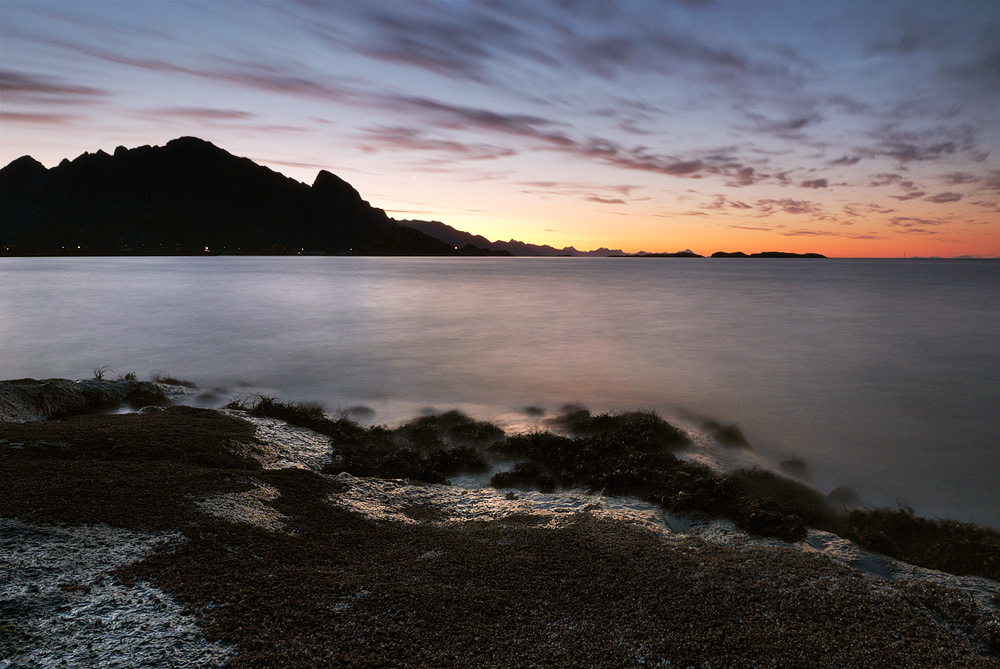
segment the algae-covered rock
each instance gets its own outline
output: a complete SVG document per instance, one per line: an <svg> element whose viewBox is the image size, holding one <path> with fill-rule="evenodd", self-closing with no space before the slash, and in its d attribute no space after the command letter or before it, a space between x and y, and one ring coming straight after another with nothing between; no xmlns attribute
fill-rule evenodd
<svg viewBox="0 0 1000 669"><path fill-rule="evenodd" d="M162 387L155 383L124 379L116 380L95 379L74 381L65 379L50 379L41 381L33 379L0 380L0 422L21 422L42 420L114 409L123 406L135 408L167 405L170 401Z"/></svg>

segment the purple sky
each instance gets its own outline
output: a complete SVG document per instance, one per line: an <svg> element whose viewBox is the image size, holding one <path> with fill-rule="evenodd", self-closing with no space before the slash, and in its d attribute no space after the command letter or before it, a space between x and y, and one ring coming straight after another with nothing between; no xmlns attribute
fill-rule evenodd
<svg viewBox="0 0 1000 669"><path fill-rule="evenodd" d="M1000 1L871 2L866 0L554 2L26 2L0 2L0 67L2 74L0 165L28 153L50 166L86 151L162 143L192 134L310 184L319 169L329 169L355 185L365 198L397 218L435 219L488 237L591 248L608 245L629 251L806 250L845 256L1000 255Z"/></svg>

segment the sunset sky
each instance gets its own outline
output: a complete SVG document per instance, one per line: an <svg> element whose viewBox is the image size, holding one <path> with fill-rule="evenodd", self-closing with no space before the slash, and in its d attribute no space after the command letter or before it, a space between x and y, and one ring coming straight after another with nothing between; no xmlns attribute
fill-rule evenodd
<svg viewBox="0 0 1000 669"><path fill-rule="evenodd" d="M307 183L323 168L344 178L391 216L439 221L490 238L591 249L602 246L628 251L811 251L849 257L1000 255L1000 1L703 0L596 2L311 2L50 2L0 1L0 165L28 153L49 167L87 151L163 143L190 134Z"/></svg>

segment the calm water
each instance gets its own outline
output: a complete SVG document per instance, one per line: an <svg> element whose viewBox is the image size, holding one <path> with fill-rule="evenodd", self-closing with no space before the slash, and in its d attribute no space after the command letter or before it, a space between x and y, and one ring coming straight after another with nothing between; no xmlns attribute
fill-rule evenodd
<svg viewBox="0 0 1000 669"><path fill-rule="evenodd" d="M851 484L869 504L909 503L922 513L1000 525L1000 261L483 258L218 258L80 258L0 259L0 377L87 377L99 366L146 375L157 370L208 387L245 385L290 399L322 401L330 410L364 403L375 410L376 423L411 417L423 408L463 408L477 416L515 424L524 406L581 403L594 410L655 409L670 417L684 411L738 424L759 451L775 462L794 456L806 461L820 490Z"/></svg>

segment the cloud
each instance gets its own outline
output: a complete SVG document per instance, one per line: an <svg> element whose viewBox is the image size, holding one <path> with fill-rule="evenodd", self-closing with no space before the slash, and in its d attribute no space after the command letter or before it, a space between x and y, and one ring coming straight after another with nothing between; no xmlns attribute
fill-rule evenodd
<svg viewBox="0 0 1000 669"><path fill-rule="evenodd" d="M761 216L769 216L780 211L792 214L812 214L821 213L822 209L814 203L808 201L786 198L784 199L763 199L757 200L756 204Z"/></svg>
<svg viewBox="0 0 1000 669"><path fill-rule="evenodd" d="M945 174L942 178L946 184L953 185L958 185L977 182L980 179L974 175L967 172L963 172L962 171Z"/></svg>
<svg viewBox="0 0 1000 669"><path fill-rule="evenodd" d="M994 25L989 27L983 32L987 33L981 48L973 56L961 63L945 67L943 73L974 84L987 94L1000 91L1000 48L996 44L996 33L998 26Z"/></svg>
<svg viewBox="0 0 1000 669"><path fill-rule="evenodd" d="M717 194L713 203L705 205L701 208L707 209L720 210L729 208L745 210L753 208L752 205L739 201L730 201L725 195Z"/></svg>
<svg viewBox="0 0 1000 669"><path fill-rule="evenodd" d="M840 158L832 161L828 164L833 165L839 165L848 166L853 165L859 162L863 158L860 156L850 156L845 155Z"/></svg>
<svg viewBox="0 0 1000 669"><path fill-rule="evenodd" d="M214 121L217 120L248 120L256 118L256 114L238 110L191 107L173 107L150 110L148 113L155 116L164 116L198 120Z"/></svg>
<svg viewBox="0 0 1000 669"><path fill-rule="evenodd" d="M730 225L726 227L733 229L737 229L751 231L771 232L775 229L772 227L761 227L757 226L737 225Z"/></svg>
<svg viewBox="0 0 1000 669"><path fill-rule="evenodd" d="M884 237L876 234L868 233L852 233L822 230L798 229L791 229L777 232L783 236L800 236L831 237L840 237L858 240L873 240L884 239Z"/></svg>
<svg viewBox="0 0 1000 669"><path fill-rule="evenodd" d="M760 114L748 112L744 115L752 122L749 126L738 126L738 128L752 131L752 132L773 134L785 138L799 138L803 136L798 131L810 125L816 125L822 121L822 117L817 114L798 116L782 120L772 120Z"/></svg>
<svg viewBox="0 0 1000 669"><path fill-rule="evenodd" d="M971 126L962 125L953 127L941 126L933 129L921 131L904 130L893 127L887 127L870 134L877 139L877 143L863 150L873 156L883 156L892 158L902 163L918 161L933 161L963 151L974 151L978 145L975 131Z"/></svg>
<svg viewBox="0 0 1000 669"><path fill-rule="evenodd" d="M543 189L549 189L553 192L568 193L573 193L590 192L594 190L601 190L615 192L628 196L634 190L643 188L642 186L627 184L596 185L582 182L544 181L527 181L525 182L517 182L517 185L526 186Z"/></svg>
<svg viewBox="0 0 1000 669"><path fill-rule="evenodd" d="M873 113L870 105L865 104L843 95L833 95L826 98L826 104L839 108L842 112L855 115L865 115Z"/></svg>
<svg viewBox="0 0 1000 669"><path fill-rule="evenodd" d="M982 188L995 191L1000 192L1000 170L989 170L988 175L983 179Z"/></svg>
<svg viewBox="0 0 1000 669"><path fill-rule="evenodd" d="M895 25L891 24L885 27L885 35L869 49L869 54L883 54L895 56L908 56L922 50L936 50L948 45L951 41L951 37L944 24L940 22L925 20L909 12Z"/></svg>
<svg viewBox="0 0 1000 669"><path fill-rule="evenodd" d="M890 185L898 183L903 179L902 175L894 173L878 173L870 177L869 185L874 187Z"/></svg>
<svg viewBox="0 0 1000 669"><path fill-rule="evenodd" d="M347 38L351 48L381 61L412 66L454 79L485 82L491 79L497 57L526 57L536 61L551 62L553 58L537 46L542 43L532 39L531 29L536 21L529 12L507 14L485 4L409 3L359 3L351 8L362 22L357 33ZM322 12L331 12L332 21L339 22L340 7L333 5L317 5ZM319 36L329 33L323 30Z"/></svg>
<svg viewBox="0 0 1000 669"><path fill-rule="evenodd" d="M924 200L936 203L944 203L957 202L963 198L962 194L951 192L945 192L933 196L925 197Z"/></svg>
<svg viewBox="0 0 1000 669"><path fill-rule="evenodd" d="M907 193L903 195L897 195L889 196L900 201L906 201L921 198L927 194L923 191L916 190Z"/></svg>
<svg viewBox="0 0 1000 669"><path fill-rule="evenodd" d="M928 219L912 217L903 217L901 216L890 219L889 226L895 228L896 232L908 234L937 234L937 231L927 229L947 224L946 221L939 219Z"/></svg>
<svg viewBox="0 0 1000 669"><path fill-rule="evenodd" d="M419 96L395 95L388 95L374 102L396 110L412 113L420 112L436 125L447 128L476 128L496 132L536 138L555 143L565 143L570 141L556 131L547 129L566 125L564 123L529 114L507 114L488 109L454 105Z"/></svg>
<svg viewBox="0 0 1000 669"><path fill-rule="evenodd" d="M92 87L69 84L56 77L31 74L10 70L0 70L0 90L6 102L23 102L57 104L83 104L97 102L111 94L106 90Z"/></svg>
<svg viewBox="0 0 1000 669"><path fill-rule="evenodd" d="M814 180L808 180L802 181L799 185L804 188L818 189L827 188L828 186L828 179L816 179Z"/></svg>
<svg viewBox="0 0 1000 669"><path fill-rule="evenodd" d="M284 68L268 63L242 61L223 61L224 65L213 68L186 66L153 58L133 57L93 47L53 40L48 43L105 61L153 72L185 75L212 81L228 83L260 91L285 95L294 95L344 103L358 103L363 94L356 88L342 82L319 76L311 77L299 73L293 74Z"/></svg>
<svg viewBox="0 0 1000 669"><path fill-rule="evenodd" d="M82 118L81 116L73 114L38 113L34 112L8 112L4 111L0 113L0 121L11 123L19 123L49 125L63 125L71 123Z"/></svg>
<svg viewBox="0 0 1000 669"><path fill-rule="evenodd" d="M385 104L409 113L419 113L429 122L440 127L455 129L474 128L536 140L548 148L627 169L644 171L680 177L699 178L711 174L731 178L729 185L744 186L766 179L768 175L757 174L754 169L733 161L731 156L710 150L703 156L680 157L654 153L645 146L626 147L615 141L599 137L573 138L564 129L566 124L534 115L508 114L486 109L454 105L418 96L390 96L385 99Z"/></svg>
<svg viewBox="0 0 1000 669"><path fill-rule="evenodd" d="M433 151L453 154L463 159L478 160L486 160L515 155L516 151L510 148L481 143L467 143L454 140L430 137L420 129L404 127L380 127L363 128L364 135L362 148L368 150L384 149L389 150L422 151Z"/></svg>
<svg viewBox="0 0 1000 669"><path fill-rule="evenodd" d="M896 211L895 209L886 207L872 203L851 203L843 206L843 211L849 216L853 217L862 216L868 214L883 214L892 213Z"/></svg>
<svg viewBox="0 0 1000 669"><path fill-rule="evenodd" d="M623 199L617 198L608 198L595 195L586 198L586 201L604 204L617 204L623 205L627 204Z"/></svg>

